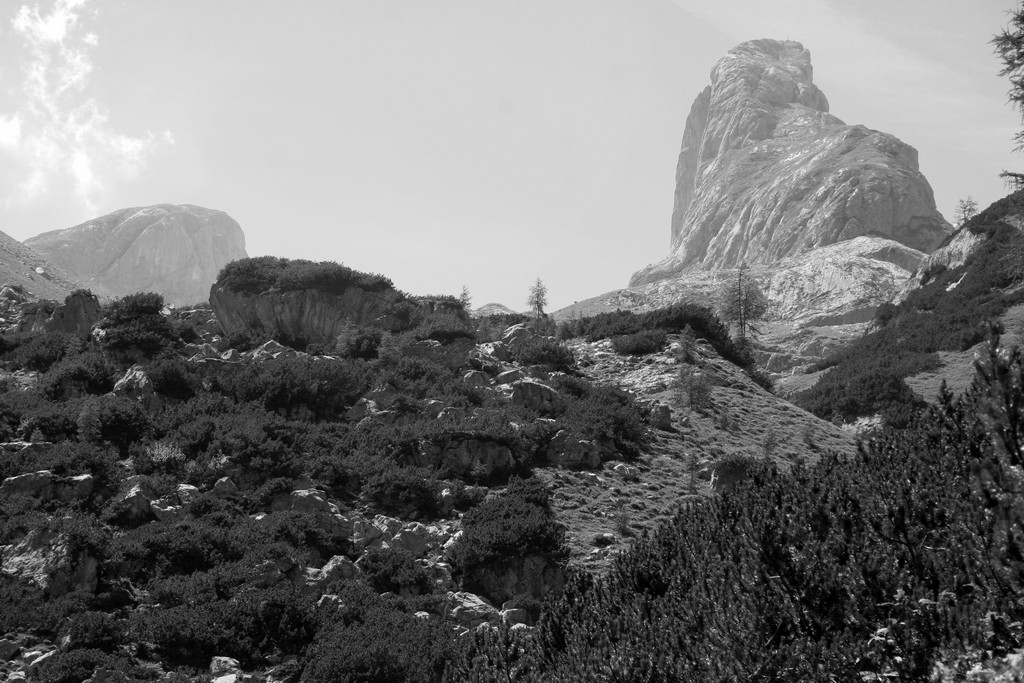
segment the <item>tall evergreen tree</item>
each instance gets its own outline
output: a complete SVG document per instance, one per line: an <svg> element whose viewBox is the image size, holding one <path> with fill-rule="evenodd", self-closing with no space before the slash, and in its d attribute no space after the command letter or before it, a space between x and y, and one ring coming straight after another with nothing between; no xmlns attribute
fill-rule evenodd
<svg viewBox="0 0 1024 683"><path fill-rule="evenodd" d="M737 339L742 343L746 342L748 334L758 334L759 330L754 323L764 318L768 305L767 300L755 281L747 273L748 267L745 262L740 265L734 278L727 280L719 292L718 310L722 320L728 324L735 324L737 329Z"/></svg>

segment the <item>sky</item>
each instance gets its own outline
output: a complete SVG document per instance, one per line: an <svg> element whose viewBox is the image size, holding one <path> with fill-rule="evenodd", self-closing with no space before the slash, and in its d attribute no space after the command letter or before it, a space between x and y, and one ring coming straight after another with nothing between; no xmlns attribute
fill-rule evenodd
<svg viewBox="0 0 1024 683"><path fill-rule="evenodd" d="M1008 83L988 41L1008 22L1015 0L464 0L0 0L0 230L20 240L130 206L183 202L226 211L243 226L249 254L334 261L391 277L399 288L414 294L456 294L468 287L474 307L495 301L522 311L531 285L539 276L548 288L549 311L626 285L632 272L667 255L676 163L687 113L717 60L738 43L757 38L796 39L811 51L815 80L839 118L893 134L918 149L921 169L934 188L938 209L951 221L958 200L971 195L982 208L1006 194L1000 170L1024 171L1024 157L1011 149L1022 118L1007 102Z"/></svg>

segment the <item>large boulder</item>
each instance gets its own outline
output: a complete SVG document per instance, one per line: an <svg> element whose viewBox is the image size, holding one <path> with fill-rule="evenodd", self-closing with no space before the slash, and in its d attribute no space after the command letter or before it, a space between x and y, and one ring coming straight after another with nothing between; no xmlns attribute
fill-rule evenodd
<svg viewBox="0 0 1024 683"><path fill-rule="evenodd" d="M246 256L244 235L238 223L224 212L191 205L159 205L122 209L70 228L48 232L26 240L25 244L54 263L75 275L98 293L120 296L142 291L161 293L168 303L180 305L205 301L221 268L229 262Z"/></svg>
<svg viewBox="0 0 1024 683"><path fill-rule="evenodd" d="M555 389L541 382L531 379L522 379L512 383L512 402L534 410L543 416L556 416L565 411L566 407L565 401Z"/></svg>
<svg viewBox="0 0 1024 683"><path fill-rule="evenodd" d="M97 584L98 561L85 550L72 547L69 536L47 529L33 529L18 541L6 546L0 546L0 573L33 583L51 596L59 596L75 590L94 592Z"/></svg>
<svg viewBox="0 0 1024 683"><path fill-rule="evenodd" d="M492 604L480 596L472 593L460 591L447 593L448 616L461 626L472 629L484 623L495 625L499 624L501 620L499 610Z"/></svg>
<svg viewBox="0 0 1024 683"><path fill-rule="evenodd" d="M123 397L138 402L146 411L156 411L164 404L164 400L156 392L153 384L141 365L136 364L131 366L126 372L124 376L116 382L112 392L116 396Z"/></svg>

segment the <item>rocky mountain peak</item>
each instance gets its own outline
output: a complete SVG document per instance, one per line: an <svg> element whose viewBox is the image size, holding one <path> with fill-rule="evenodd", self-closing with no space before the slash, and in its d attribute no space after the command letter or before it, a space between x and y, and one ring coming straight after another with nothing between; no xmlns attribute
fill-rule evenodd
<svg viewBox="0 0 1024 683"><path fill-rule="evenodd" d="M696 98L686 121L677 172L669 258L635 273L631 286L652 282L688 271L737 267L740 262L767 265L822 247L865 235L890 239L925 253L935 248L952 229L936 209L932 190L919 170L917 151L892 135L847 123L829 113L828 99L814 84L810 53L799 42L762 39L743 43L729 52L712 68L710 84Z"/></svg>
<svg viewBox="0 0 1024 683"><path fill-rule="evenodd" d="M220 269L230 261L246 257L244 233L238 223L225 212L192 205L160 204L122 209L67 229L47 232L25 241L26 245L75 275L99 294L121 296L141 291L151 291L161 293L167 302L180 305L205 301Z"/></svg>

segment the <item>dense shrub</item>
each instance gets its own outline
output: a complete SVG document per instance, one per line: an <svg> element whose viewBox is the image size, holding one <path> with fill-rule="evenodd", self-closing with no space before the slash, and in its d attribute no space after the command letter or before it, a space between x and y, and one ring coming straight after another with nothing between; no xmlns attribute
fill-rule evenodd
<svg viewBox="0 0 1024 683"><path fill-rule="evenodd" d="M876 318L876 328L837 354L818 364L814 370L827 370L811 388L796 394L794 402L824 419L838 417L847 421L863 415L881 414L889 425L907 426L912 412L907 406L920 407L923 402L910 391L903 379L939 367L938 351L963 351L985 339L985 321L998 318L1007 308L1024 300L1024 291L1011 286L1021 279L1020 259L1009 255L1024 256L1024 238L1016 228L1004 222L1003 218L1024 208L1024 192L1017 192L995 203L969 221L964 229L986 236L987 240L971 254L963 266L929 271L924 286L912 291L900 305L882 307Z"/></svg>
<svg viewBox="0 0 1024 683"><path fill-rule="evenodd" d="M667 339L665 331L660 329L648 330L632 334L618 335L611 337L612 348L618 353L625 355L645 355L658 352L664 349Z"/></svg>
<svg viewBox="0 0 1024 683"><path fill-rule="evenodd" d="M164 306L163 296L155 293L137 293L114 300L107 308L100 326L103 331L102 342L104 348L115 351L131 353L140 353L144 357L153 357L171 346L177 339L171 322L161 313Z"/></svg>
<svg viewBox="0 0 1024 683"><path fill-rule="evenodd" d="M323 616L327 626L320 631L308 654L308 663L303 675L304 680L326 683L347 683L351 681L402 681L410 683L429 683L440 680L448 664L461 658L461 642L453 636L450 626L435 618L421 619L414 616L399 600L379 600L358 583L345 587L338 595L338 606Z"/></svg>
<svg viewBox="0 0 1024 683"><path fill-rule="evenodd" d="M491 564L530 554L545 554L555 557L565 557L564 530L555 520L549 504L549 494L540 480L512 478L503 494L486 500L465 514L463 521L463 535L449 551L449 556L454 568L464 575L471 575L477 570Z"/></svg>
<svg viewBox="0 0 1024 683"><path fill-rule="evenodd" d="M556 370L566 371L572 368L575 364L575 359L570 349L562 343L547 337L535 337L525 341L518 346L513 355L515 360L522 365L540 365Z"/></svg>
<svg viewBox="0 0 1024 683"><path fill-rule="evenodd" d="M434 473L420 468L397 467L392 465L370 475L362 488L365 498L385 512L417 518L435 518L439 512L439 496L442 488Z"/></svg>
<svg viewBox="0 0 1024 683"><path fill-rule="evenodd" d="M424 568L418 565L414 556L409 551L397 549L371 549L360 558L359 565L361 572L374 591L379 593L388 592L399 594L420 594L430 592L432 585L430 577Z"/></svg>
<svg viewBox="0 0 1024 683"><path fill-rule="evenodd" d="M46 372L59 361L82 352L85 348L85 341L78 336L61 333L38 333L27 335L13 335L8 338L16 350L13 354L13 362L16 367L42 372Z"/></svg>
<svg viewBox="0 0 1024 683"><path fill-rule="evenodd" d="M116 370L105 356L95 351L90 351L78 355L66 358L53 366L41 379L39 387L42 393L50 399L57 400L69 398L81 393L97 395L110 392L114 388Z"/></svg>
<svg viewBox="0 0 1024 683"><path fill-rule="evenodd" d="M379 349L384 339L384 332L379 328L368 326L354 329L339 336L336 343L336 350L339 355L348 358L370 360L377 358Z"/></svg>
<svg viewBox="0 0 1024 683"><path fill-rule="evenodd" d="M561 417L561 422L582 438L600 440L614 445L626 459L636 457L645 437L645 430L641 413L633 398L623 390L611 386L592 384L584 380L569 376L559 376L552 385L567 398L567 410Z"/></svg>
<svg viewBox="0 0 1024 683"><path fill-rule="evenodd" d="M122 644L126 635L125 625L121 623L112 615L105 612L95 611L87 611L74 615L62 626L58 635L62 640L66 638L70 648L75 649L89 648L100 650L104 652L113 652Z"/></svg>
<svg viewBox="0 0 1024 683"><path fill-rule="evenodd" d="M233 261L222 268L218 276L216 284L232 291L250 294L259 294L272 289L284 291L314 289L339 295L352 286L371 292L380 292L394 288L391 280L383 276L363 273L333 262L314 262L306 260L262 256Z"/></svg>
<svg viewBox="0 0 1024 683"><path fill-rule="evenodd" d="M365 369L361 361L319 360L309 357L269 359L261 363L247 364L236 373L217 377L215 387L238 402L257 402L269 411L275 411L285 415L304 409L322 419L339 419L366 389Z"/></svg>
<svg viewBox="0 0 1024 683"><path fill-rule="evenodd" d="M169 357L154 360L143 367L143 371L153 384L154 391L166 397L178 400L187 400L194 397L202 382L194 367L179 357Z"/></svg>

